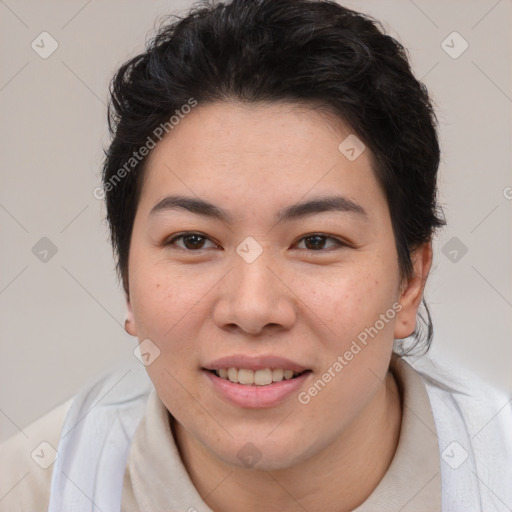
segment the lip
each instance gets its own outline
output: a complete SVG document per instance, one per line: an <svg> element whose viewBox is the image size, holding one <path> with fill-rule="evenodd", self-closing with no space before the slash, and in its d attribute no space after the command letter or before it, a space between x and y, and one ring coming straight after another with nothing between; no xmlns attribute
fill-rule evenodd
<svg viewBox="0 0 512 512"><path fill-rule="evenodd" d="M298 374L308 369L310 369L286 358L270 355L250 356L239 354L230 356L223 357L210 362L204 365L203 369L210 370L217 370L223 368L232 368L258 370L267 369L265 368L276 369L292 370Z"/></svg>
<svg viewBox="0 0 512 512"><path fill-rule="evenodd" d="M233 383L228 380L219 377L210 371L203 369L202 372L209 381L217 393L231 404L243 408L248 408L252 409L276 407L292 395L295 395L312 373L311 371L307 371L296 377L291 379L273 383L265 386L249 385L244 385L237 383ZM249 366L240 366L244 368L254 369ZM276 368L282 368L282 366L277 365ZM237 367L233 365L229 367ZM256 369L264 369L260 367Z"/></svg>

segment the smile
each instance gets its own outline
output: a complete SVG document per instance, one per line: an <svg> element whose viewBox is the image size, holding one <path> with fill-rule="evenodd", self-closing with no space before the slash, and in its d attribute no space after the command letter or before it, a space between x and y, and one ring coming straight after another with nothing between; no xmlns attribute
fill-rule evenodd
<svg viewBox="0 0 512 512"><path fill-rule="evenodd" d="M285 403L287 399L294 398L303 386L307 378L312 374L311 370L305 370L300 373L292 372L291 378L285 378L284 374L285 370L279 369L274 370L264 369L255 371L242 369L230 368L229 369L209 370L203 370L203 374L206 378L214 393L224 401L239 408L253 409L272 408ZM236 378L236 382L232 382L229 378L218 375L222 370L231 371L232 378ZM282 376L281 380L272 381L268 383L270 377L274 375L276 370L276 379Z"/></svg>
<svg viewBox="0 0 512 512"><path fill-rule="evenodd" d="M274 383L292 379L304 372L294 372L293 370L280 368L272 369L269 368L257 370L232 368L222 368L217 370L213 370L217 376L230 382L244 385L265 386Z"/></svg>

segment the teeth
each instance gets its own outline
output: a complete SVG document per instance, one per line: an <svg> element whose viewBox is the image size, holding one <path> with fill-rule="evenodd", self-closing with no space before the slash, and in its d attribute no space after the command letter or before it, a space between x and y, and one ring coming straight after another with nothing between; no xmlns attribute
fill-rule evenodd
<svg viewBox="0 0 512 512"><path fill-rule="evenodd" d="M288 380L299 374L287 369L265 369L254 371L250 369L224 368L215 371L217 376L235 383L246 385L251 385L262 386L271 384L273 382L279 382L283 380Z"/></svg>
<svg viewBox="0 0 512 512"><path fill-rule="evenodd" d="M272 372L272 379L274 382L278 382L283 380L284 372L284 370L282 369L274 369Z"/></svg>
<svg viewBox="0 0 512 512"><path fill-rule="evenodd" d="M229 368L228 371L228 378L231 382L236 383L238 382L238 369L234 368Z"/></svg>
<svg viewBox="0 0 512 512"><path fill-rule="evenodd" d="M248 369L239 369L238 372L238 381L240 384L244 384L248 385L250 384L254 384L255 371Z"/></svg>
<svg viewBox="0 0 512 512"><path fill-rule="evenodd" d="M259 386L271 384L273 380L272 374L272 370L268 369L264 369L262 370L258 370L254 372L254 384L257 385L261 385Z"/></svg>

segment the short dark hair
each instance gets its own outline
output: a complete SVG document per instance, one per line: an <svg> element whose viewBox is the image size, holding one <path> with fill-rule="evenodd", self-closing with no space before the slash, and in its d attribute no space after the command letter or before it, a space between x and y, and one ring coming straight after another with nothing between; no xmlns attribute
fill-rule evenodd
<svg viewBox="0 0 512 512"><path fill-rule="evenodd" d="M143 181L146 158L132 160L132 170L125 165L152 136L156 127L167 124L171 115L194 99L199 105L222 101L307 103L320 101L324 110L342 120L370 150L375 175L386 196L395 237L401 280L413 277L411 251L430 240L435 229L446 224L436 200L440 152L437 134L437 120L426 87L412 75L405 48L396 40L385 33L379 21L328 0L233 0L226 3L208 1L197 4L183 17L175 16L170 21L166 19L144 52L123 64L116 73L110 86L109 126L112 137L103 166L103 183L109 227L118 275L128 296L128 259L132 229ZM426 350L430 347L433 330L427 303L423 301L428 318L419 317L427 325ZM420 341L421 327L417 326L413 334L416 341Z"/></svg>

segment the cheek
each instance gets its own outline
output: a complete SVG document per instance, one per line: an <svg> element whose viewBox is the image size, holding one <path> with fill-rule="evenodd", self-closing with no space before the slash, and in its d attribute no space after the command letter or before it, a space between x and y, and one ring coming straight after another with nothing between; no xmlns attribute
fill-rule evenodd
<svg viewBox="0 0 512 512"><path fill-rule="evenodd" d="M316 320L316 332L323 331L318 338L321 345L319 370L310 384L300 395L299 400L302 413L308 418L307 423L314 429L326 429L331 433L343 428L358 415L378 390L387 372L393 344L394 318L397 312L392 307L395 299L392 281L381 280L371 273L360 273L350 272L334 281L321 296L317 293L315 311L321 321ZM385 321L381 320L381 315L388 313Z"/></svg>
<svg viewBox="0 0 512 512"><path fill-rule="evenodd" d="M176 338L176 333L182 330L184 325L197 315L198 306L211 285L199 277L197 272L184 274L169 264L153 263L135 269L131 283L132 304L138 329L139 336L152 337L161 342L170 343Z"/></svg>
<svg viewBox="0 0 512 512"><path fill-rule="evenodd" d="M322 330L322 339L329 340L335 347L340 349L357 337L359 333L374 325L377 320L390 309L397 298L397 279L394 270L383 271L382 263L369 261L365 264L342 267L335 270L331 269L323 275L303 276L295 281L300 290L298 294L303 300L306 307L304 311L305 318L310 318L317 322L315 327ZM392 322L388 321L384 326L378 325L383 335L392 330Z"/></svg>
<svg viewBox="0 0 512 512"><path fill-rule="evenodd" d="M203 303L200 299L207 293L208 284L182 275L174 269L163 269L163 264L148 266L146 270L141 267L138 268L131 283L132 301L134 316L137 326L139 340L149 339L158 347L159 355L146 369L167 408L173 412L190 409L194 409L194 414L199 414L200 410L195 410L189 396L197 396L194 368L196 368L199 349L198 326L202 324L199 317Z"/></svg>

